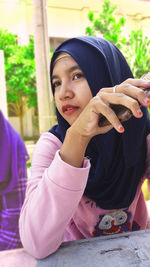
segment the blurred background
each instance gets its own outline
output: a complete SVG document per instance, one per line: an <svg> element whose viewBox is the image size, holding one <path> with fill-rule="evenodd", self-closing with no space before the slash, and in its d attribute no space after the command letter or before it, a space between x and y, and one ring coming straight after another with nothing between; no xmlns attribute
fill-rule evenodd
<svg viewBox="0 0 150 267"><path fill-rule="evenodd" d="M63 41L71 37L82 35L90 35L101 36L114 43L124 54L130 66L135 77L140 77L150 70L150 0L75 0L0 0L0 98L0 106L5 116L16 130L22 136L32 159L32 153L34 145L42 132L47 131L56 123L56 118L55 113L49 80L49 63L54 49ZM144 188L146 199L150 198L145 183ZM27 164L30 168L31 159Z"/></svg>

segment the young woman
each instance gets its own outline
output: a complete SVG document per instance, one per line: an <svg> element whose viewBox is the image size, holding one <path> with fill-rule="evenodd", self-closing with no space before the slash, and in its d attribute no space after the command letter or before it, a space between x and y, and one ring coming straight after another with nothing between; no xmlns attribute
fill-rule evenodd
<svg viewBox="0 0 150 267"><path fill-rule="evenodd" d="M63 241L67 241L142 229L147 228L147 212L144 197L140 188L145 178L146 164L146 157L148 153L148 136L150 128L147 108L150 104L150 100L142 88L150 88L150 82L139 79L134 79L130 69L124 57L114 45L104 39L93 37L79 37L65 41L56 49L51 62L51 83L55 101L58 123L49 132L42 134L36 146L32 159L31 178L27 189L26 198L22 210L20 220L20 233L22 242L26 250L37 258L43 258L56 251ZM112 108L114 104L124 106L130 110L133 116L127 122L121 123ZM103 126L98 121L103 114L109 121L109 125Z"/></svg>
<svg viewBox="0 0 150 267"><path fill-rule="evenodd" d="M13 128L0 111L0 157L0 250L5 250L17 248L22 247L19 234L19 227L18 223L19 219L20 211L24 200L27 181L27 173L26 162L28 159L28 154L25 146L20 136Z"/></svg>

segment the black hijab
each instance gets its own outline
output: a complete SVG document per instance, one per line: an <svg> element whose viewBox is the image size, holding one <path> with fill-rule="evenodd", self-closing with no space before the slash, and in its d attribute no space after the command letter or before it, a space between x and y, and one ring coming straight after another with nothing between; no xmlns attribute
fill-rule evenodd
<svg viewBox="0 0 150 267"><path fill-rule="evenodd" d="M95 201L98 206L104 209L115 209L128 207L132 202L135 196L138 185L144 172L147 148L146 150L146 137L149 132L149 121L147 109L142 106L143 117L139 119L132 117L129 121L124 123L125 131L122 135L113 129L107 133L102 135L98 135L93 138L88 145L85 155L90 158L91 166L87 183L84 194L91 199ZM133 78L132 73L124 57L118 49L111 43L101 38L92 37L88 37L78 37L70 39L64 42L58 47L54 53L51 61L50 72L52 77L53 64L60 52L65 52L71 55L81 68L88 82L93 96L102 88L109 87L119 84L128 78ZM56 136L63 142L67 130L70 125L63 118L56 109L58 124L49 131ZM54 89L52 85L53 94L54 93Z"/></svg>

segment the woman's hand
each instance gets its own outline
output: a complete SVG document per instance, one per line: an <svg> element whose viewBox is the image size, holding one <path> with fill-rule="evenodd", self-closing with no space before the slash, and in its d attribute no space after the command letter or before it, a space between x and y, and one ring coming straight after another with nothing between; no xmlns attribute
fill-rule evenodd
<svg viewBox="0 0 150 267"><path fill-rule="evenodd" d="M123 133L124 129L121 123L109 104L122 105L129 109L136 118L142 118L142 112L139 105L141 105L146 107L150 105L150 100L142 88L150 88L150 81L147 81L139 79L128 79L116 87L116 93L114 93L114 87L108 88L104 88L99 91L96 96L91 99L79 116L72 125L68 129L62 146L60 150L60 155L63 161L73 166L78 167L82 167L84 155L88 144L92 137L99 134L103 134L109 131L114 127L119 133ZM100 114L105 116L110 123L110 125L102 127L98 127L99 118Z"/></svg>
<svg viewBox="0 0 150 267"><path fill-rule="evenodd" d="M92 98L88 104L71 127L74 131L83 136L90 139L94 136L98 134L103 134L107 132L114 127L120 133L124 132L124 128L113 110L109 104L122 105L129 109L136 118L141 118L143 114L140 108L141 105L146 107L150 105L150 99L146 95L146 94L142 88L150 88L150 81L139 79L127 79L122 83L116 86L116 92L114 93L114 87L107 88L103 88L98 92L96 96ZM99 127L98 124L99 116L100 114L106 117L110 124L110 125L103 127Z"/></svg>

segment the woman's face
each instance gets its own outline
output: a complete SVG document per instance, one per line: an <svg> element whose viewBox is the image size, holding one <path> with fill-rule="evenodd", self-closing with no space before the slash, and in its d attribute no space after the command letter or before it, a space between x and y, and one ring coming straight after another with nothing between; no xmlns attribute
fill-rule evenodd
<svg viewBox="0 0 150 267"><path fill-rule="evenodd" d="M86 79L82 71L76 62L72 57L68 55L57 60L54 66L52 74L52 83L55 89L54 95L56 107L63 118L71 125L73 124L73 123L78 117L85 107L89 102L92 97L92 94Z"/></svg>

